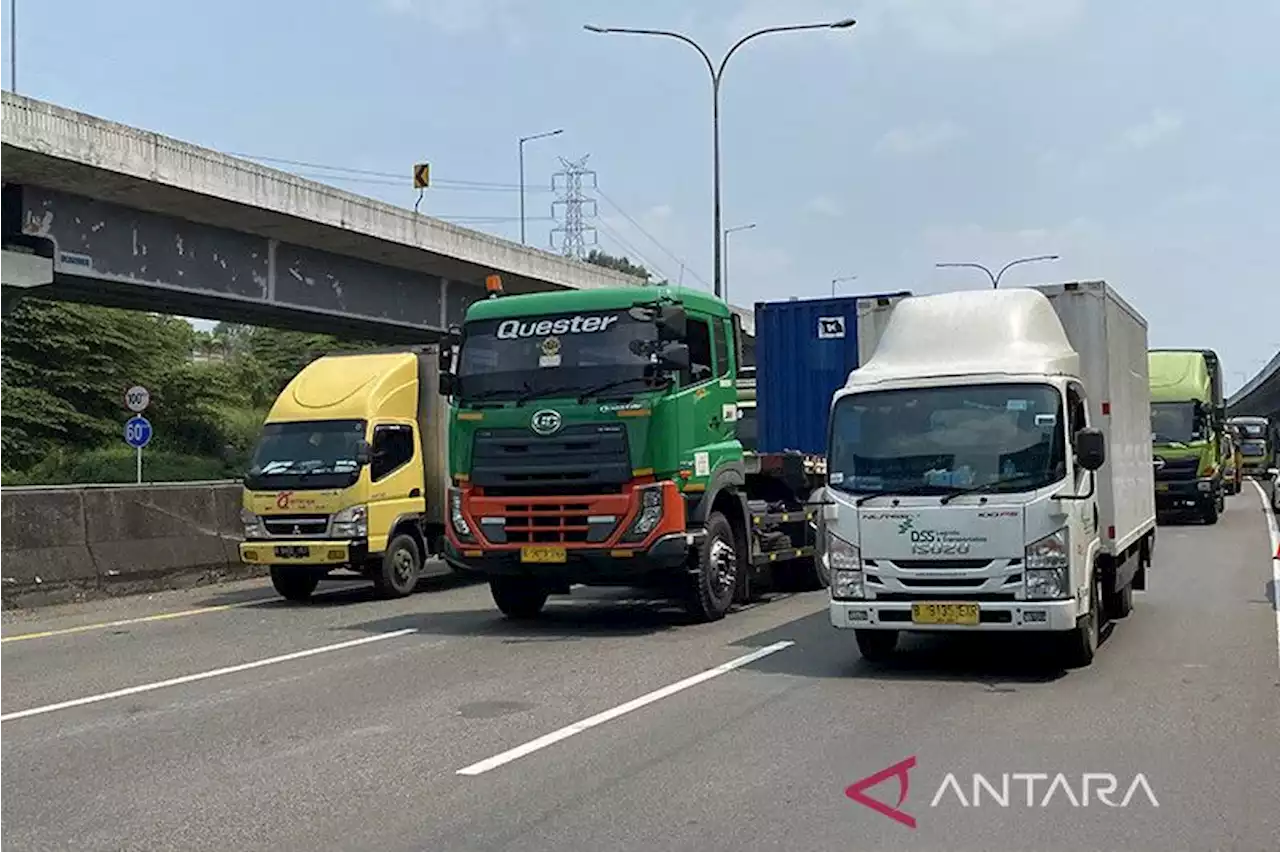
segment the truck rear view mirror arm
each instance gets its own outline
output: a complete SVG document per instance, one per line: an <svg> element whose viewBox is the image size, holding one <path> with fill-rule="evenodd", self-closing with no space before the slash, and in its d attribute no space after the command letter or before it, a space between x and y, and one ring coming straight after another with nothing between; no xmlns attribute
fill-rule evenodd
<svg viewBox="0 0 1280 852"><path fill-rule="evenodd" d="M1088 491L1082 495L1061 493L1053 495L1053 499L1067 501L1087 501L1094 497L1096 489L1096 478L1094 471L1088 471Z"/></svg>
<svg viewBox="0 0 1280 852"><path fill-rule="evenodd" d="M1106 460L1106 449L1104 432L1095 428L1084 428L1077 431L1073 439L1073 448L1077 462L1085 469L1091 472L1100 469Z"/></svg>

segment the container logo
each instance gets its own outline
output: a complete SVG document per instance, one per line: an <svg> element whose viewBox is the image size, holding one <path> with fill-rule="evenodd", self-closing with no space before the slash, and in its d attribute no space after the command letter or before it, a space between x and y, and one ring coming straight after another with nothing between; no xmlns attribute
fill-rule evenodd
<svg viewBox="0 0 1280 852"><path fill-rule="evenodd" d="M836 316L832 317L818 317L817 335L819 339L844 339L846 335L845 317L841 316Z"/></svg>
<svg viewBox="0 0 1280 852"><path fill-rule="evenodd" d="M536 412L532 415L530 426L535 433L544 436L549 436L560 430L563 424L562 417L559 412L551 409L544 409Z"/></svg>

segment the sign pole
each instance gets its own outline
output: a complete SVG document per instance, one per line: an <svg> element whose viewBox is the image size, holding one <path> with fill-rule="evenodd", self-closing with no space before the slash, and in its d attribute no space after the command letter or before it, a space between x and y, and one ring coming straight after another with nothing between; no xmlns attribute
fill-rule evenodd
<svg viewBox="0 0 1280 852"><path fill-rule="evenodd" d="M142 456L142 448L140 445L136 450L136 483L140 485L143 481L142 476L143 469Z"/></svg>

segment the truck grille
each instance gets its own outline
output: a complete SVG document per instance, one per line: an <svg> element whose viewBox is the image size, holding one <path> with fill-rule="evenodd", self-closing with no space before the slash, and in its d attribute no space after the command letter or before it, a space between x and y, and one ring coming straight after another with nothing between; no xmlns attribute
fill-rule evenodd
<svg viewBox="0 0 1280 852"><path fill-rule="evenodd" d="M1155 481L1195 480L1200 462L1199 458L1187 458L1189 459L1165 460L1164 466L1155 470Z"/></svg>
<svg viewBox="0 0 1280 852"><path fill-rule="evenodd" d="M505 506L505 529L507 542L515 544L557 544L584 543L589 540L590 524L589 505L584 503L570 504L526 504L510 503Z"/></svg>
<svg viewBox="0 0 1280 852"><path fill-rule="evenodd" d="M523 429L494 429L477 431L474 438L471 482L491 495L616 493L632 478L626 427L620 424L581 424L569 426L552 436L539 436Z"/></svg>
<svg viewBox="0 0 1280 852"><path fill-rule="evenodd" d="M326 515L272 515L262 517L263 524L266 531L271 537L313 537L326 535L330 518Z"/></svg>

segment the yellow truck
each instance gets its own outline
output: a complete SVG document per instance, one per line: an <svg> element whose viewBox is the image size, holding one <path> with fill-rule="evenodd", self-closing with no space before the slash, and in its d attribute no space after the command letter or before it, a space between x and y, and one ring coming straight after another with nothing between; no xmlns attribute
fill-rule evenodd
<svg viewBox="0 0 1280 852"><path fill-rule="evenodd" d="M447 403L439 392L438 347L427 346L398 351L323 356L309 364L289 382L271 407L245 479L241 510L245 538L239 547L242 563L268 566L275 589L287 600L308 600L320 580L334 572L370 579L383 597L401 597L412 593L431 555L440 552L447 482ZM452 570L439 562L441 574Z"/></svg>

